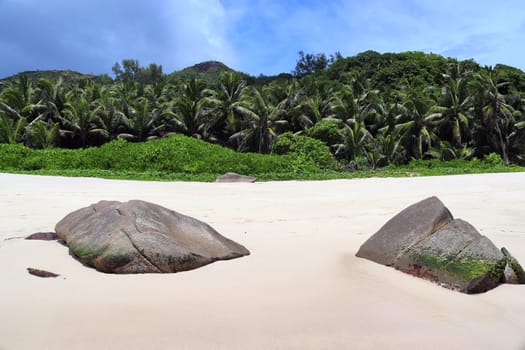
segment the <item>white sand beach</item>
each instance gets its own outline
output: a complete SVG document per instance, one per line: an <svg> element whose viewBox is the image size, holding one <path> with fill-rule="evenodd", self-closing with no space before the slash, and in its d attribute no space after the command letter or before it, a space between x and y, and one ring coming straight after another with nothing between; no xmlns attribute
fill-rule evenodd
<svg viewBox="0 0 525 350"><path fill-rule="evenodd" d="M525 173L413 178L274 182L247 184L118 181L89 178L71 178L0 174L0 350L36 349L525 349L525 285L504 285L480 295L465 295L354 256L361 244L395 214L409 205L436 194L455 216L467 220L499 247L505 246L521 263L525 265ZM156 203L207 222L223 235L244 245L251 251L251 256L211 264L196 270L173 274L121 275L104 274L84 266L68 254L68 248L53 241L29 241L15 238L41 231L54 231L54 225L68 213L103 199L112 200L140 199ZM26 273L27 266L61 274L56 278L39 278Z"/></svg>

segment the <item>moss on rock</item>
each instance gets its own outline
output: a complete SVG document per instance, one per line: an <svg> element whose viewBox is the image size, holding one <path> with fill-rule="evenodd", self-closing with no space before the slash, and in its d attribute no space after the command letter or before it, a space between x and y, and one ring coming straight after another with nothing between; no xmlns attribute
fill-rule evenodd
<svg viewBox="0 0 525 350"><path fill-rule="evenodd" d="M94 250L90 249L89 249L83 245L76 245L69 243L69 248L72 253L83 261L85 260L89 260L101 254L103 250L103 249Z"/></svg>
<svg viewBox="0 0 525 350"><path fill-rule="evenodd" d="M450 274L460 278L465 281L473 279L483 275L491 271L495 264L492 262L483 260L467 259L459 259L455 256L451 257L444 257L435 255L430 253L426 254L412 252L410 255L414 262L425 267L445 271Z"/></svg>
<svg viewBox="0 0 525 350"><path fill-rule="evenodd" d="M495 260L471 259L463 257L451 256L446 257L437 255L430 252L424 253L411 251L410 256L414 263L433 272L441 283L453 289L457 289L467 293L478 293L493 288L493 285L499 281L503 275L506 263L506 259Z"/></svg>
<svg viewBox="0 0 525 350"><path fill-rule="evenodd" d="M513 270L516 275L518 279L518 283L523 284L525 284L525 271L521 265L519 263L510 253L505 247L501 247L501 251L506 258L506 262L511 269Z"/></svg>

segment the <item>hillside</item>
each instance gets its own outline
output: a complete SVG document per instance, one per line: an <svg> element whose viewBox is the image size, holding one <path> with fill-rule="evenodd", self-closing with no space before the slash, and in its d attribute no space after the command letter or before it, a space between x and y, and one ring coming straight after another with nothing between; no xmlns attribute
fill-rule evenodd
<svg viewBox="0 0 525 350"><path fill-rule="evenodd" d="M461 70L477 73L482 71L493 70L494 74L511 82L517 91L525 91L525 73L517 68L501 64L491 67L483 67L473 60L460 60L431 53L426 53L418 51L412 51L397 53L380 53L369 50L350 57L341 58L325 69L314 73L319 78L323 79L344 81L351 74L363 81L369 80L372 85L382 90L392 89L401 85L409 84L413 87L444 84L446 79L443 74L450 65L461 66Z"/></svg>
<svg viewBox="0 0 525 350"><path fill-rule="evenodd" d="M342 57L335 61L324 69L317 70L311 74L320 80L339 81L344 82L350 75L359 77L362 81L369 80L375 87L385 90L409 82L413 85L442 85L444 80L442 72L451 64L461 64L463 68L476 73L489 68L512 84L516 91L525 91L525 74L522 70L508 65L500 64L493 67L483 67L473 60L460 60L431 53L412 51L397 53L380 53L370 50L348 57ZM250 84L261 86L266 85L276 80L284 81L293 79L293 74L285 72L271 76L260 75L256 77L235 70L221 62L212 60L199 63L164 75L169 80L189 79L193 78L202 79L213 85L217 82L221 72L233 72L238 74ZM72 81L93 80L102 84L111 83L112 79L107 75L93 75L70 70L36 70L20 72L14 75L0 79L0 83L12 81L23 75L30 81L45 79L55 80L61 78L66 82Z"/></svg>
<svg viewBox="0 0 525 350"><path fill-rule="evenodd" d="M183 69L179 71L175 71L167 75L168 79L178 80L179 79L189 79L194 78L203 79L210 83L216 83L218 79L221 72L235 72L235 71L223 63L216 61L205 61ZM238 72L236 73L243 74Z"/></svg>
<svg viewBox="0 0 525 350"><path fill-rule="evenodd" d="M108 77L103 75L97 75L81 73L76 71L68 70L37 70L33 71L26 71L18 73L12 76L6 77L0 80L0 82L7 82L17 80L20 76L24 76L30 81L36 81L40 79L44 79L55 80L62 78L66 82L73 81L90 80L94 80L101 83L105 80L107 81Z"/></svg>
<svg viewBox="0 0 525 350"><path fill-rule="evenodd" d="M267 84L274 80L291 79L292 75L288 73L283 73L273 76L266 76L262 75L254 77L239 71L236 71L223 63L218 61L206 61L163 75L168 80L193 79L191 78L203 79L212 85L216 84L222 72L233 72L238 74L250 84L263 85ZM34 71L25 71L0 79L0 84L16 80L21 76L25 76L29 81L33 82L41 79L58 80L60 77L65 83L86 80L90 80L95 81L100 84L109 84L114 80L108 75L97 75L81 73L76 71L68 70L36 70ZM141 69L147 69L145 66Z"/></svg>

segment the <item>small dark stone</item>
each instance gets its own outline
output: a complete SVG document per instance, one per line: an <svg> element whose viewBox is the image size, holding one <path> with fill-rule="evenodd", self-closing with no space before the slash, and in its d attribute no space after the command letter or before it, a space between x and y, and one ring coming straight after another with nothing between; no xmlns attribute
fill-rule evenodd
<svg viewBox="0 0 525 350"><path fill-rule="evenodd" d="M47 271L33 268L28 267L27 269L28 273L36 276L45 278L54 277L58 277L59 275L52 272Z"/></svg>
<svg viewBox="0 0 525 350"><path fill-rule="evenodd" d="M254 183L257 179L254 177L242 175L233 172L229 172L225 174L218 177L217 176L216 182L225 182L240 183L238 182L245 183Z"/></svg>
<svg viewBox="0 0 525 350"><path fill-rule="evenodd" d="M27 240L60 240L60 237L54 232L36 232L38 233L34 233L25 238Z"/></svg>

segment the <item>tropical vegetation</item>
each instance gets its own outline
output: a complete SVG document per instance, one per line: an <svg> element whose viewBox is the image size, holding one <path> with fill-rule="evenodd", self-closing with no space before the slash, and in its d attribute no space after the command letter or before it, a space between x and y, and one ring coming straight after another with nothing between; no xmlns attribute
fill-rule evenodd
<svg viewBox="0 0 525 350"><path fill-rule="evenodd" d="M162 66L154 64L142 68L137 60L124 60L113 67L114 79L104 76L19 74L0 83L0 143L20 146L0 147L0 169L8 169L13 157L7 153L25 157L23 168L45 168L71 150L78 149L68 167L94 167L79 160L92 152L105 152L107 156L97 153L98 161L106 165L127 163L139 168L138 159L150 162L158 172L218 172L207 168L184 169L181 159L212 151L199 144L204 142L232 149L220 156L234 160L221 170L257 173L253 162L269 162L284 173L312 170L321 171L368 169L405 165L412 161L435 160L441 161L482 159L488 156L501 158L504 165L525 165L525 72L509 66L482 67L472 60L463 61L420 52L386 53L367 51L352 57L343 58L339 53L332 55L300 53L295 70L290 74L253 77L232 70L218 62L207 62L170 74L162 73ZM203 141L182 152L180 135ZM147 151L134 144L165 138L165 143L148 143ZM233 151L252 154L249 162L233 155ZM277 155L255 159L253 153ZM39 160L30 160L29 154L41 154ZM32 153L32 149L45 149L48 153ZM281 161L278 155L289 155L285 162ZM114 150L127 149L122 154Z"/></svg>

